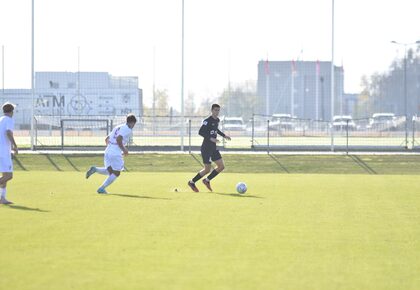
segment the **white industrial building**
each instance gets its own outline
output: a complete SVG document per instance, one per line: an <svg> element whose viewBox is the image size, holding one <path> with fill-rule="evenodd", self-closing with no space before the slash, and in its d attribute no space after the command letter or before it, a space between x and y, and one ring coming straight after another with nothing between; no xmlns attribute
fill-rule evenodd
<svg viewBox="0 0 420 290"><path fill-rule="evenodd" d="M35 77L35 88L34 99L32 99L32 93L30 89L6 89L0 94L2 102L9 101L17 105L15 113L15 123L17 128L23 129L30 127L30 119L32 112L32 102L34 105L34 115L65 116L115 116L124 115L128 113L142 114L142 91L139 87L137 77L116 77L104 72L36 72Z"/></svg>

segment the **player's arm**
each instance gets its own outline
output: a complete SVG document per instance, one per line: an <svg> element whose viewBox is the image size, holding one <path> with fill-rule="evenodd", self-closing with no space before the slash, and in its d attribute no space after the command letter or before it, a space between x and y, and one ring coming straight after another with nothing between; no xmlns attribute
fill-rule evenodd
<svg viewBox="0 0 420 290"><path fill-rule="evenodd" d="M117 138L117 143L120 148L123 152L124 155L128 155L128 151L126 147L124 145L122 141L123 141L123 138L120 134Z"/></svg>
<svg viewBox="0 0 420 290"><path fill-rule="evenodd" d="M7 136L11 143L12 147L11 149L16 153L14 154L18 154L18 148L13 135L13 131L9 130L6 131Z"/></svg>
<svg viewBox="0 0 420 290"><path fill-rule="evenodd" d="M217 130L218 135L219 135L228 140L231 140L230 136L229 136L225 134L221 131L218 129Z"/></svg>
<svg viewBox="0 0 420 290"><path fill-rule="evenodd" d="M215 138L213 138L211 137L209 128L207 120L206 122L205 120L200 128L199 133L200 137L201 136L206 140L210 140L211 142L218 143L219 141Z"/></svg>
<svg viewBox="0 0 420 290"><path fill-rule="evenodd" d="M107 146L109 142L109 138L110 138L108 135L105 139L105 143Z"/></svg>

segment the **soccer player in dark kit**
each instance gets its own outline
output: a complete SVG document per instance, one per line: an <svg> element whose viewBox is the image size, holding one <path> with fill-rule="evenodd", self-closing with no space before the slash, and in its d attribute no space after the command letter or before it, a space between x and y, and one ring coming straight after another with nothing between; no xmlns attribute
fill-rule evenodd
<svg viewBox="0 0 420 290"><path fill-rule="evenodd" d="M220 121L218 117L220 112L220 106L217 104L213 104L211 108L211 116L204 120L201 127L199 131L199 135L203 137L203 142L201 148L201 153L204 165L204 168L191 180L187 183L194 192L200 192L195 184L195 183L203 177L209 173L210 174L207 178L203 179L203 184L212 192L210 181L223 171L225 167L222 157L219 151L216 144L220 142L217 138L217 134L228 140L232 139L218 129L218 125ZM211 173L211 161L213 161L217 166Z"/></svg>

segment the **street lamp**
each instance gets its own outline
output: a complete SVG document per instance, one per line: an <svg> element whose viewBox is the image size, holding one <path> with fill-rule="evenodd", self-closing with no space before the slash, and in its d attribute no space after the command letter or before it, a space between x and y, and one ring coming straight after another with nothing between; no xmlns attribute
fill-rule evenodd
<svg viewBox="0 0 420 290"><path fill-rule="evenodd" d="M416 44L420 44L420 40L417 41L413 43L402 43L395 41L391 41L392 44L401 45L399 46L404 46L404 71L403 76L404 104L405 125L405 138L406 150L408 147L408 115L407 108L408 110L407 97L407 46L413 45Z"/></svg>
<svg viewBox="0 0 420 290"><path fill-rule="evenodd" d="M185 70L184 72L185 64L185 57L184 53L185 47L185 5L184 0L182 0L182 25L181 52L181 151L184 151L184 129L185 123L184 125L185 120L184 105L184 76Z"/></svg>

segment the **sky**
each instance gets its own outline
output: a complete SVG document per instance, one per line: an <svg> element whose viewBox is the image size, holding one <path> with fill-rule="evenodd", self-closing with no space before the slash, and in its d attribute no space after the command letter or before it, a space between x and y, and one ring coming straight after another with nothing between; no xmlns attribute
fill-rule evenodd
<svg viewBox="0 0 420 290"><path fill-rule="evenodd" d="M171 105L179 109L181 94L181 0L35 0L35 71L78 71L78 46L80 50L80 71L104 71L116 76L138 76L146 104L150 106L154 82L157 89L166 89L169 93ZM259 60L289 60L293 59L330 61L331 57L331 0L185 0L185 97L190 93L194 94L196 103L206 98L215 99L227 85L229 78L233 84L257 79L257 65ZM403 57L404 47L391 44L392 40L408 43L420 40L420 31L416 22L420 8L420 0L335 0L335 64L345 66L345 92L356 93L360 91L360 80L362 76L386 70L395 57ZM0 0L0 45L4 47L4 88L31 88L31 0Z"/></svg>

